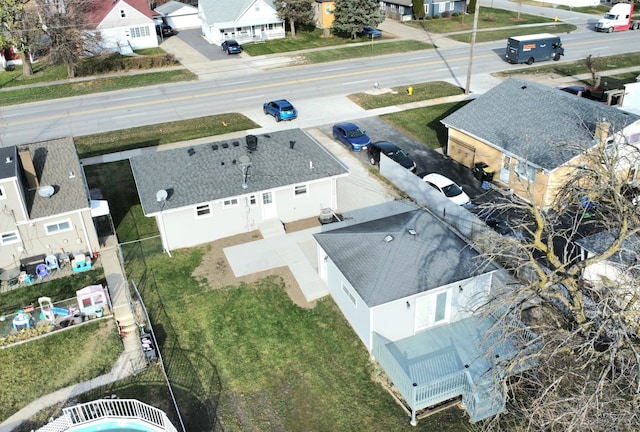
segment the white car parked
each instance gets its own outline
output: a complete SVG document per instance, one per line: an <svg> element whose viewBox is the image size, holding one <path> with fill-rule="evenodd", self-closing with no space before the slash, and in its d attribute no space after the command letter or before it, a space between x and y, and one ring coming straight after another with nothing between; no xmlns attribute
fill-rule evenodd
<svg viewBox="0 0 640 432"><path fill-rule="evenodd" d="M470 198L457 184L448 178L440 174L434 173L424 175L423 180L428 184L440 192L453 202L458 205L464 206L470 204Z"/></svg>

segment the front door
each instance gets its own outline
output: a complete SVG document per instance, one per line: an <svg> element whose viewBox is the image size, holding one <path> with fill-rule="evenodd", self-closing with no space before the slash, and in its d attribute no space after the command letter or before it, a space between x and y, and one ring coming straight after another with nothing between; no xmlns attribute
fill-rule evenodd
<svg viewBox="0 0 640 432"><path fill-rule="evenodd" d="M271 192L263 192L262 195L262 211L264 220L268 219L277 218L277 210L275 202L275 195Z"/></svg>
<svg viewBox="0 0 640 432"><path fill-rule="evenodd" d="M449 318L450 301L449 300L448 291L444 291L439 293L426 295L416 299L416 307L415 330L419 331L441 323L448 322Z"/></svg>
<svg viewBox="0 0 640 432"><path fill-rule="evenodd" d="M501 166L500 177L500 181L508 185L510 180L510 174L511 170L512 158L508 156L504 155L503 154L502 168Z"/></svg>

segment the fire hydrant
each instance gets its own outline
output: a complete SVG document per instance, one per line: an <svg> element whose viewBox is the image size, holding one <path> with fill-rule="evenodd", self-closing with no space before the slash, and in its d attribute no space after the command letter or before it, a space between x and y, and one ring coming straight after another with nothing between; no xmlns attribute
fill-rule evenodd
<svg viewBox="0 0 640 432"><path fill-rule="evenodd" d="M407 94L410 96L412 96L413 92L413 87L411 86L410 85L407 89Z"/></svg>

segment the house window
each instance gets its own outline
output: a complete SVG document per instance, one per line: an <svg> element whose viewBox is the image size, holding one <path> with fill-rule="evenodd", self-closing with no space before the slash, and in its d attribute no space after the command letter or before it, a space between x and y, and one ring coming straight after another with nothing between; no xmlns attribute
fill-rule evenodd
<svg viewBox="0 0 640 432"><path fill-rule="evenodd" d="M259 12L260 10L260 6L259 2L256 2L255 5L255 9L254 7L255 12Z"/></svg>
<svg viewBox="0 0 640 432"><path fill-rule="evenodd" d="M6 245L14 243L21 241L20 240L18 233L18 231L10 231L12 232L8 232L0 234L0 245Z"/></svg>
<svg viewBox="0 0 640 432"><path fill-rule="evenodd" d="M329 4L328 3L325 7L325 13L327 14L331 14L331 5Z"/></svg>
<svg viewBox="0 0 640 432"><path fill-rule="evenodd" d="M262 203L265 204L271 204L273 201L271 192L266 192L262 194Z"/></svg>
<svg viewBox="0 0 640 432"><path fill-rule="evenodd" d="M294 195L297 196L306 195L307 193L307 186L305 185L298 185L294 187Z"/></svg>
<svg viewBox="0 0 640 432"><path fill-rule="evenodd" d="M453 11L455 8L455 4L453 2L449 2L448 4L447 2L447 8L449 11Z"/></svg>
<svg viewBox="0 0 640 432"><path fill-rule="evenodd" d="M120 10L121 19L122 18L126 18L126 11L124 10Z"/></svg>
<svg viewBox="0 0 640 432"><path fill-rule="evenodd" d="M0 186L0 200L5 199L6 199L6 194L3 186Z"/></svg>
<svg viewBox="0 0 640 432"><path fill-rule="evenodd" d="M529 182L533 182L535 179L535 168L529 165L525 162L519 161L517 161L516 168L516 172L518 176L526 178Z"/></svg>
<svg viewBox="0 0 640 432"><path fill-rule="evenodd" d="M71 222L68 220L64 221L63 221L51 224L45 225L45 230L47 234L47 235L56 234L60 232L62 232L67 231L72 229Z"/></svg>
<svg viewBox="0 0 640 432"><path fill-rule="evenodd" d="M343 283L342 284L342 288L345 293L349 299L354 305L355 307L356 303L356 299L355 296L351 293L350 289Z"/></svg>
<svg viewBox="0 0 640 432"><path fill-rule="evenodd" d="M238 199L236 198L232 198L234 199L228 199L223 201L223 207L232 207L238 205Z"/></svg>
<svg viewBox="0 0 640 432"><path fill-rule="evenodd" d="M429 14L429 8L430 4L426 3L424 4L425 16L428 16Z"/></svg>
<svg viewBox="0 0 640 432"><path fill-rule="evenodd" d="M211 214L211 209L209 204L204 204L206 205L201 205L196 207L196 217L203 217Z"/></svg>
<svg viewBox="0 0 640 432"><path fill-rule="evenodd" d="M251 195L248 199L249 205L251 206L255 206L257 203L257 199L256 195Z"/></svg>
<svg viewBox="0 0 640 432"><path fill-rule="evenodd" d="M146 37L150 36L150 31L148 26L144 26L146 27L134 27L130 28L130 33L132 38Z"/></svg>
<svg viewBox="0 0 640 432"><path fill-rule="evenodd" d="M438 322L444 320L446 317L447 295L446 291L437 295L436 300L434 322Z"/></svg>

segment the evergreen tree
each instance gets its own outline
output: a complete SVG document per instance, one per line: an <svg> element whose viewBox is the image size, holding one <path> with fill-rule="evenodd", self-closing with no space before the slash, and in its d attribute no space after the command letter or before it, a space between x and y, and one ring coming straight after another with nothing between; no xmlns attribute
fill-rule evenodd
<svg viewBox="0 0 640 432"><path fill-rule="evenodd" d="M355 39L356 35L361 32L365 25L377 26L384 20L384 16L380 9L377 0L336 0L335 3L333 29L336 33L350 34L351 38Z"/></svg>
<svg viewBox="0 0 640 432"><path fill-rule="evenodd" d="M413 0L412 5L413 10L413 14L416 19L419 19L424 18L425 14L424 7L424 0Z"/></svg>
<svg viewBox="0 0 640 432"><path fill-rule="evenodd" d="M274 3L280 18L284 20L288 21L291 31L292 38L296 38L296 23L302 25L311 23L314 17L312 0L294 0L278 1L276 0Z"/></svg>

